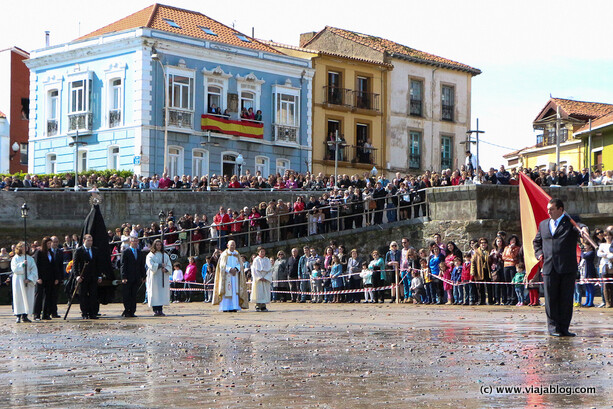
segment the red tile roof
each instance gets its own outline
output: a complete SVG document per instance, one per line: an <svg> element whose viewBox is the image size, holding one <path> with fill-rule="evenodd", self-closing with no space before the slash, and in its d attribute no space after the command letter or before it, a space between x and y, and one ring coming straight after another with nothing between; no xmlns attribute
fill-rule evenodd
<svg viewBox="0 0 613 409"><path fill-rule="evenodd" d="M439 65L447 68L469 72L473 75L477 75L481 73L479 69L448 59L414 49L392 41L383 38L329 26L325 27L303 46L307 47L323 32L327 30L332 33L346 39L371 48L380 52L389 54L394 57L400 58L419 63L431 65Z"/></svg>
<svg viewBox="0 0 613 409"><path fill-rule="evenodd" d="M571 117L582 120L595 119L613 112L613 104L599 103L594 102L578 101L568 99L556 98L551 98L545 106L539 113L535 120L536 121L543 119L550 110L556 111L556 109L559 105L561 111L561 115L565 117Z"/></svg>
<svg viewBox="0 0 613 409"><path fill-rule="evenodd" d="M6 116L1 110L0 113L0 118L6 118Z"/></svg>
<svg viewBox="0 0 613 409"><path fill-rule="evenodd" d="M283 54L273 48L239 32L238 31L200 13L157 3L92 32L77 39L77 41L91 38L114 32L143 27L198 38L271 53ZM206 34L200 27L210 28L216 35ZM245 35L251 42L241 41L236 34ZM164 19L173 20L180 28L172 27Z"/></svg>
<svg viewBox="0 0 613 409"><path fill-rule="evenodd" d="M292 50L301 51L307 53L317 54L322 56L326 56L335 57L377 65L386 67L392 69L393 65L391 64L375 60L350 56L332 52L315 50L302 47L279 43L273 41L263 40L258 40L262 42L273 47L282 48Z"/></svg>
<svg viewBox="0 0 613 409"><path fill-rule="evenodd" d="M596 130L595 129L613 125L613 111L608 114L602 116L594 120L592 120L591 125L592 130ZM591 124L587 123L573 134L576 135L583 134L589 132Z"/></svg>

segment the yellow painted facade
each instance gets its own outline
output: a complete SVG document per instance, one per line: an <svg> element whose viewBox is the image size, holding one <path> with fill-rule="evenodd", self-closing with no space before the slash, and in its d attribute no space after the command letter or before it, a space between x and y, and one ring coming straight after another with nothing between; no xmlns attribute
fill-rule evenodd
<svg viewBox="0 0 613 409"><path fill-rule="evenodd" d="M550 145L543 147L537 147L524 150L520 154L520 163L525 167L533 168L537 166L540 168L545 167L550 168L557 163L556 149L555 145ZM560 166L573 166L575 170L582 168L584 160L584 147L582 141L573 139L560 145Z"/></svg>
<svg viewBox="0 0 613 409"><path fill-rule="evenodd" d="M390 65L358 59L302 49L289 46L271 45L290 56L311 59L315 74L313 79L312 140L312 173L317 174L333 175L335 170L334 150L325 142L329 141L331 130L338 129L339 136L344 138L346 146L339 149L338 174L361 175L372 170L373 166L381 170L386 154L385 150L386 116L386 91L387 71L393 69ZM366 137L373 147L370 154L362 146Z"/></svg>

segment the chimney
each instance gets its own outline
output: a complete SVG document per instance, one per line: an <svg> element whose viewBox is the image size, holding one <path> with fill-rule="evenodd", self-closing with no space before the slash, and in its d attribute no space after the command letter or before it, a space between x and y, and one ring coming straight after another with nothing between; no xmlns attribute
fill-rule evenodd
<svg viewBox="0 0 613 409"><path fill-rule="evenodd" d="M45 47L49 47L50 43L50 31L45 31Z"/></svg>
<svg viewBox="0 0 613 409"><path fill-rule="evenodd" d="M299 46L302 47L316 35L317 33L313 31L314 32L309 32L300 34Z"/></svg>

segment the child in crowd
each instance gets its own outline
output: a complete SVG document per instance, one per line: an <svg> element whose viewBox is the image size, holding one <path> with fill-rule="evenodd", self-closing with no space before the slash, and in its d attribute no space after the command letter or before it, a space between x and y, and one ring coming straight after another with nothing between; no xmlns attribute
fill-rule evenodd
<svg viewBox="0 0 613 409"><path fill-rule="evenodd" d="M171 284L171 288L177 289L182 287L183 276L183 272L179 263L175 263L173 266L173 273L170 279ZM172 291L171 295L174 303L179 303L181 298L180 291Z"/></svg>
<svg viewBox="0 0 613 409"><path fill-rule="evenodd" d="M412 277L410 290L412 299L414 304L419 304L423 302L424 288L424 283L423 279L420 275L419 271L413 269L412 273Z"/></svg>
<svg viewBox="0 0 613 409"><path fill-rule="evenodd" d="M535 284L541 281L541 273L540 268L537 273L535 273L533 277L528 280L528 276L526 273L524 280L529 291L529 302L528 306L540 306L540 296L539 292L540 284Z"/></svg>
<svg viewBox="0 0 613 409"><path fill-rule="evenodd" d="M201 273L203 280L205 292L204 290L204 303L212 301L213 288L214 280L214 272L210 263L212 257L207 256L204 263L202 267Z"/></svg>
<svg viewBox="0 0 613 409"><path fill-rule="evenodd" d="M463 305L474 305L475 299L476 289L474 283L471 283L471 278L470 274L471 268L471 260L472 256L469 252L464 255L464 262L462 266L462 270L461 279L463 284L464 300Z"/></svg>
<svg viewBox="0 0 613 409"><path fill-rule="evenodd" d="M432 280L431 282L430 272L428 264L428 260L426 258L422 258L420 261L421 275L424 282L425 295L425 299L424 304L431 304L435 302L436 297L433 291Z"/></svg>
<svg viewBox="0 0 613 409"><path fill-rule="evenodd" d="M447 300L446 304L449 305L453 304L453 300L454 300L452 292L453 290L453 285L449 282L451 279L451 272L448 267L446 263L443 261L439 263L440 276L443 280L443 290L446 292Z"/></svg>
<svg viewBox="0 0 613 409"><path fill-rule="evenodd" d="M315 216L316 217L317 233L320 234L324 234L325 232L324 223L325 225L325 215L323 209L324 208L319 208L318 211Z"/></svg>
<svg viewBox="0 0 613 409"><path fill-rule="evenodd" d="M440 267L440 263L444 261L444 257L441 253L440 248L436 243L433 242L429 245L432 253L429 259L429 272L431 276L431 292L430 296L431 304L443 304L443 288L442 281L439 280L439 274L441 274Z"/></svg>
<svg viewBox="0 0 613 409"><path fill-rule="evenodd" d="M191 284L196 282L196 261L195 257L188 257L188 265L184 277L185 285L184 283L184 288L190 290L195 287ZM185 302L191 302L191 291L186 291Z"/></svg>
<svg viewBox="0 0 613 409"><path fill-rule="evenodd" d="M343 290L344 285L344 281L341 276L343 271L342 267L343 267L338 256L334 255L332 258L332 266L330 275L332 283L332 291L338 291ZM341 294L334 294L332 302L335 303L340 303Z"/></svg>
<svg viewBox="0 0 613 409"><path fill-rule="evenodd" d="M362 278L364 289L365 287L364 295L366 303L373 303L374 301L372 289L373 287L372 283L372 279L373 271L368 268L368 263L364 262L362 264L362 270L360 273L360 277ZM370 297L370 302L369 300Z"/></svg>
<svg viewBox="0 0 613 409"><path fill-rule="evenodd" d="M521 261L519 261L516 266L517 267L517 271L512 280L515 285L515 293L516 291L518 301L517 306L524 306L524 290L525 268L525 264Z"/></svg>
<svg viewBox="0 0 613 409"><path fill-rule="evenodd" d="M595 265L596 251L588 241L583 240L583 250L581 253L580 278L583 279L589 279L598 278L598 274ZM594 283L586 283L584 286L586 299L582 306L587 307L594 307L593 301L594 299ZM580 296L579 298L579 304L581 301Z"/></svg>
<svg viewBox="0 0 613 409"><path fill-rule="evenodd" d="M453 283L453 293L454 305L458 305L463 303L464 296L463 293L463 285L461 285L462 277L462 261L460 257L456 256L453 260L453 269L451 273L451 280Z"/></svg>
<svg viewBox="0 0 613 409"><path fill-rule="evenodd" d="M312 303L323 303L323 295L321 294L323 291L323 284L321 266L320 262L315 262L312 269L311 274L311 283L312 291L320 294L312 296Z"/></svg>

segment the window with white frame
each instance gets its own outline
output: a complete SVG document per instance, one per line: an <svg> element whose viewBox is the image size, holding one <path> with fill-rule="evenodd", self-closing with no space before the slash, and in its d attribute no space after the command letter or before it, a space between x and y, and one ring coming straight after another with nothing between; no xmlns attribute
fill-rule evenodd
<svg viewBox="0 0 613 409"><path fill-rule="evenodd" d="M200 149L194 149L192 152L192 172L191 172L193 176L206 176L209 172L209 158L208 151Z"/></svg>
<svg viewBox="0 0 613 409"><path fill-rule="evenodd" d="M87 112L88 108L88 98L85 97L88 95L88 81L84 79L73 81L70 84L70 113L80 113Z"/></svg>
<svg viewBox="0 0 613 409"><path fill-rule="evenodd" d="M54 153L50 153L46 155L46 173L49 174L53 174L57 173L57 165L56 167L57 161L57 155Z"/></svg>
<svg viewBox="0 0 613 409"><path fill-rule="evenodd" d="M108 97L109 105L109 127L116 127L122 125L123 97L123 87L122 80L118 78L110 80L109 87L109 93Z"/></svg>
<svg viewBox="0 0 613 409"><path fill-rule="evenodd" d="M241 110L243 109L247 110L251 107L255 113L256 108L255 107L255 94L251 92L246 91L242 91L240 97L240 104Z"/></svg>
<svg viewBox="0 0 613 409"><path fill-rule="evenodd" d="M59 92L57 89L53 89L47 92L47 114L46 112L47 120L47 136L52 136L57 135L58 131L58 125L59 103Z"/></svg>
<svg viewBox="0 0 613 409"><path fill-rule="evenodd" d="M283 125L296 126L298 125L297 108L298 99L296 95L280 94L277 97L277 123Z"/></svg>
<svg viewBox="0 0 613 409"><path fill-rule="evenodd" d="M276 172L282 176L285 174L285 171L290 169L290 161L287 159L277 159L276 162Z"/></svg>
<svg viewBox="0 0 613 409"><path fill-rule="evenodd" d="M172 108L187 110L193 110L193 88L194 82L193 77L171 73L168 77L169 85L169 107Z"/></svg>
<svg viewBox="0 0 613 409"><path fill-rule="evenodd" d="M91 72L74 74L74 78L69 78L69 103L68 107L69 127L69 131L82 130L91 131L93 119L91 112L91 93L92 85Z"/></svg>
<svg viewBox="0 0 613 409"><path fill-rule="evenodd" d="M222 89L217 86L207 86L207 112L220 114L223 112L220 111L222 102Z"/></svg>
<svg viewBox="0 0 613 409"><path fill-rule="evenodd" d="M86 150L81 150L79 151L78 162L78 171L80 172L84 171L88 169L88 151Z"/></svg>
<svg viewBox="0 0 613 409"><path fill-rule="evenodd" d="M262 177L266 178L269 176L270 168L270 161L268 157L264 156L256 156L255 161L255 171L257 175L258 170L262 176Z"/></svg>
<svg viewBox="0 0 613 409"><path fill-rule="evenodd" d="M180 176L184 173L183 170L183 148L175 146L170 146L168 149L168 167L169 175L171 178L175 176Z"/></svg>
<svg viewBox="0 0 613 409"><path fill-rule="evenodd" d="M119 168L119 158L120 148L117 146L112 146L108 148L107 163L107 168L109 169L118 170Z"/></svg>

